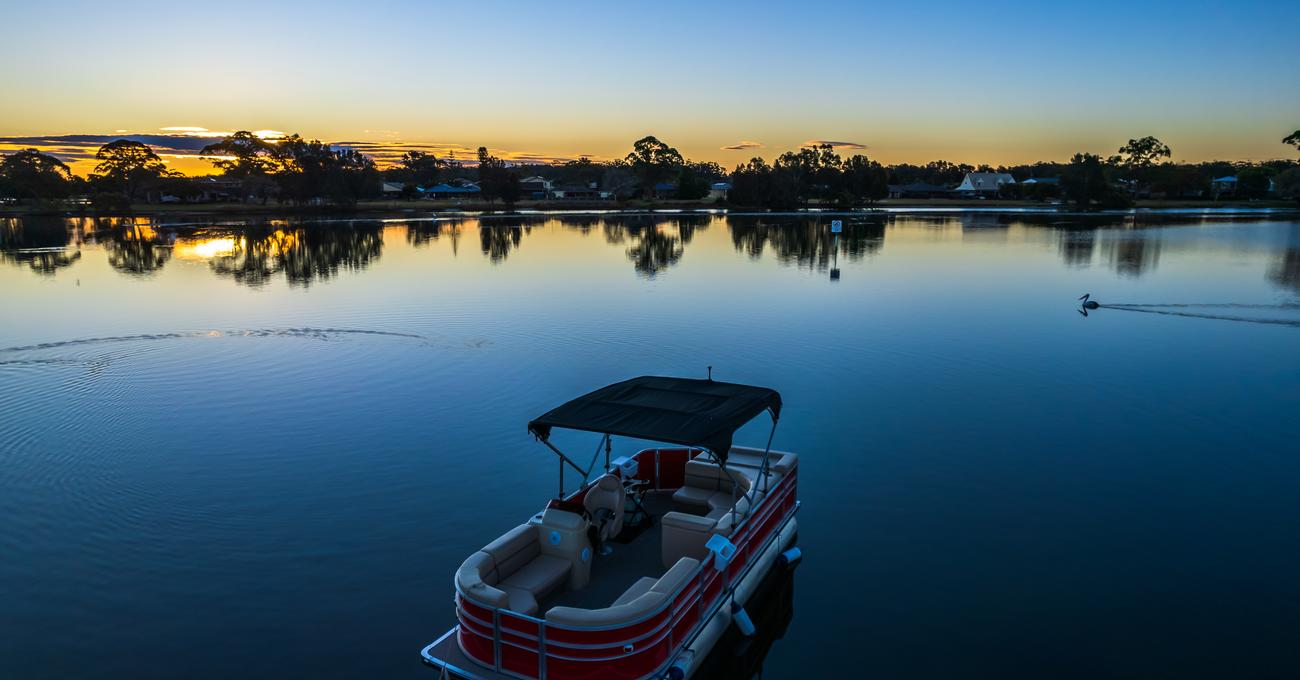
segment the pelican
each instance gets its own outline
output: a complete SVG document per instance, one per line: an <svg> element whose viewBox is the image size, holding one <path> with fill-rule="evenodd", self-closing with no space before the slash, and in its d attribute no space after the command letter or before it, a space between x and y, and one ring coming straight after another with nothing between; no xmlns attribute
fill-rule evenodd
<svg viewBox="0 0 1300 680"><path fill-rule="evenodd" d="M1086 293L1078 299L1082 302L1081 306L1086 309L1096 309L1100 307L1099 303L1090 299L1090 293Z"/></svg>

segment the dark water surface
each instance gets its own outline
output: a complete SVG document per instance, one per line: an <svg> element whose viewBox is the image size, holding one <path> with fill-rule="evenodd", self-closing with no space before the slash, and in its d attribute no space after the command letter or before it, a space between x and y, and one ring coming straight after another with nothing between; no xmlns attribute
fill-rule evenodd
<svg viewBox="0 0 1300 680"><path fill-rule="evenodd" d="M451 573L467 554L536 511L554 490L555 460L524 431L527 420L577 393L640 373L704 376L777 387L787 402L775 446L802 452L800 542L807 555L793 582L793 617L763 665L765 677L1300 677L1300 222L1285 215L1150 222L966 213L937 216L898 214L851 219L836 246L824 218L688 216L242 223L9 219L0 228L0 677L431 677L417 651L453 624ZM1074 299L1084 292L1117 306L1079 314ZM736 438L762 446L761 423Z"/></svg>

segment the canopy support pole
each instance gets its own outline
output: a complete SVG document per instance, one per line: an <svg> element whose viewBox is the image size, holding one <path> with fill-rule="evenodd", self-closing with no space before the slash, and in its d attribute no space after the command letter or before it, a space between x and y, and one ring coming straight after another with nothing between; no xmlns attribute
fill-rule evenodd
<svg viewBox="0 0 1300 680"><path fill-rule="evenodd" d="M584 478L584 483L589 474L589 469L585 470L572 461L569 457L552 444L545 438L540 440L560 458L560 499L563 499L564 482L563 484L564 470L564 464L567 463L578 472L583 474Z"/></svg>
<svg viewBox="0 0 1300 680"><path fill-rule="evenodd" d="M600 454L602 446L602 442L606 447L606 469L608 469L608 443L609 435L605 434L600 442L599 440L595 451L587 469L584 473L583 483L585 485L588 480L590 474L593 470L597 459Z"/></svg>
<svg viewBox="0 0 1300 680"><path fill-rule="evenodd" d="M771 447L778 421L774 416L772 426L764 452L759 472L759 481L762 486L762 490L765 495L769 491L769 460ZM754 505L754 499L759 490L756 483L745 497L749 500L749 506L743 515L747 517Z"/></svg>
<svg viewBox="0 0 1300 680"><path fill-rule="evenodd" d="M773 423L765 449L760 472L763 483L763 492L767 494L768 488L768 471L771 446L778 423L778 421L774 416Z"/></svg>

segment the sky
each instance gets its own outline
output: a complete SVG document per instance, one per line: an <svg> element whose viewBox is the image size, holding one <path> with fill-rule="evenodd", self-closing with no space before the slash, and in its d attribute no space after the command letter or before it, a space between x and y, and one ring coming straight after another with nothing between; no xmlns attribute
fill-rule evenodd
<svg viewBox="0 0 1300 680"><path fill-rule="evenodd" d="M695 2L436 2L399 1L283 3L5 1L0 44L0 152L31 146L49 149L88 170L87 152L117 135L154 135L166 160L191 173L208 167L192 155L215 134L241 129L292 132L389 156L411 147L464 154L481 145L516 160L622 157L639 137L652 133L693 159L716 161L729 168L754 156L772 157L815 140L838 142L844 153L864 153L884 163L946 161L997 164L1066 159L1076 151L1111 154L1130 138L1154 134L1173 148L1175 160L1257 160L1295 156L1280 140L1300 125L1300 53L1293 33L1300 17L1298 2L996 2Z"/></svg>

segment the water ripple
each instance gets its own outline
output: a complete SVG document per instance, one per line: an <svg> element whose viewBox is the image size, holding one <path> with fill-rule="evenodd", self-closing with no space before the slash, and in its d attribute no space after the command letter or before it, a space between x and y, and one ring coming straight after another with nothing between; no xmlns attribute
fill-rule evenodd
<svg viewBox="0 0 1300 680"><path fill-rule="evenodd" d="M330 328L271 328L228 331L213 330L98 337L47 342L29 345L0 348L0 352L15 352L34 351L88 345L208 337L288 337L330 340L337 336L360 335L416 339L428 342L429 338L419 334L367 329ZM47 362L60 361L56 359Z"/></svg>

